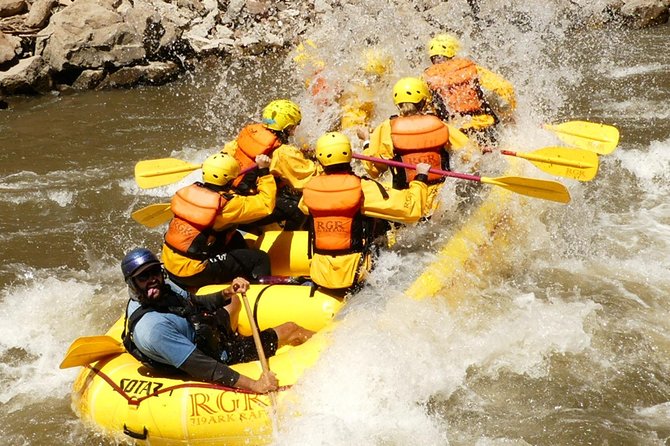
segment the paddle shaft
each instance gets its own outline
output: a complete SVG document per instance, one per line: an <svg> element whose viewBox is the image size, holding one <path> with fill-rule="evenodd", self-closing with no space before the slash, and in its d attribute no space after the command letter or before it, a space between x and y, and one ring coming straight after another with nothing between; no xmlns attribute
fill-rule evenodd
<svg viewBox="0 0 670 446"><path fill-rule="evenodd" d="M245 307L249 321L252 330L252 334L258 354L262 369L264 373L270 372L269 365L261 342L260 337L259 331L253 316L252 310L249 303L246 293L241 293L241 298Z"/></svg>
<svg viewBox="0 0 670 446"><path fill-rule="evenodd" d="M362 160L389 165L391 166L412 169L416 169L415 165L392 160L382 159L354 153L352 156L357 159ZM482 177L474 175L448 171L434 168L430 168L429 172L440 175L450 177L471 181L482 182Z"/></svg>
<svg viewBox="0 0 670 446"><path fill-rule="evenodd" d="M262 345L258 328L254 318L252 310L247 297L245 293L239 293L247 314L253 337L261 365L264 374L268 374L270 370L268 362ZM270 392L270 397L273 407L276 407L276 398L274 392Z"/></svg>
<svg viewBox="0 0 670 446"><path fill-rule="evenodd" d="M543 180L521 177L503 177L497 178L483 177L431 168L428 171L439 175L451 177L487 184L499 186L516 193L537 198L549 200L562 203L568 203L570 200L570 195L566 188L560 183L552 181ZM415 165L357 154L353 154L354 158L382 164L410 169L416 169Z"/></svg>
<svg viewBox="0 0 670 446"><path fill-rule="evenodd" d="M531 161L539 162L540 163L553 164L570 167L579 168L593 168L591 164L573 160L555 157L539 156L530 152L521 153L513 151L500 149L499 152L504 155L518 157ZM495 150L491 148L486 148L481 151L484 153L493 153Z"/></svg>

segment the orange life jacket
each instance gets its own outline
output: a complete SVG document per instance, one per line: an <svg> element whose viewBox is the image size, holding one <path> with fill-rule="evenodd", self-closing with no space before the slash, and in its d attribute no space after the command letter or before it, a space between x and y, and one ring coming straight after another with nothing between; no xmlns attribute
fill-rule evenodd
<svg viewBox="0 0 670 446"><path fill-rule="evenodd" d="M449 118L459 115L473 115L487 113L489 108L484 99L479 83L479 77L476 65L473 61L463 58L453 58L443 62L432 65L425 70L424 76L433 94L439 98L442 103L441 106L445 107Z"/></svg>
<svg viewBox="0 0 670 446"><path fill-rule="evenodd" d="M335 255L361 251L363 247L362 233L363 219L360 213L363 197L360 178L355 175L347 173L337 174L320 175L311 179L305 186L303 190L303 200L313 218L313 223L310 230L314 252Z"/></svg>
<svg viewBox="0 0 670 446"><path fill-rule="evenodd" d="M449 142L449 129L436 115L421 115L401 116L394 117L390 119L391 129L391 136L396 156L402 162L411 164L426 163L437 169L444 169L444 164L448 164L447 154L444 148ZM405 183L402 188L406 188L408 183L416 177L416 169L402 169L402 175L398 175L399 171L394 170L394 183L396 183L396 176L400 176L397 180L398 184ZM444 177L429 172L428 177L429 182L443 181Z"/></svg>
<svg viewBox="0 0 670 446"><path fill-rule="evenodd" d="M218 193L206 188L200 183L195 183L177 191L171 202L171 209L174 214L164 238L166 245L174 251L186 257L198 260L203 260L211 256L209 250L225 232L218 234L212 230L215 219L227 202L227 199Z"/></svg>
<svg viewBox="0 0 670 446"><path fill-rule="evenodd" d="M235 153L235 157L240 165L242 170L246 169L254 165L256 156L262 154L270 156L272 152L282 144L277 135L262 124L257 123L248 125L243 128L237 138L237 144L238 148ZM233 182L233 186L237 187L249 174L239 176ZM256 178L252 178L254 185Z"/></svg>

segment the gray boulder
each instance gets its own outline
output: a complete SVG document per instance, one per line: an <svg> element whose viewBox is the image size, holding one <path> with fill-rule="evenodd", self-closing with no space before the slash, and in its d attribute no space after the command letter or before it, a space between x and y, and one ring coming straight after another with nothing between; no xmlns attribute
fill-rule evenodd
<svg viewBox="0 0 670 446"><path fill-rule="evenodd" d="M41 32L36 45L36 54L42 55L53 70L59 72L69 68L86 69L96 69L106 66L121 67L133 64L145 58L145 53L142 33L126 22L120 14L115 10L112 2L105 0L79 0L52 16L49 26Z"/></svg>
<svg viewBox="0 0 670 446"><path fill-rule="evenodd" d="M76 90L87 90L95 88L102 80L105 76L104 70L100 69L95 70L84 70L77 78L72 84L72 88Z"/></svg>
<svg viewBox="0 0 670 446"><path fill-rule="evenodd" d="M24 13L28 10L28 6L25 0L0 0L0 17L9 17L20 14Z"/></svg>
<svg viewBox="0 0 670 446"><path fill-rule="evenodd" d="M667 23L670 15L670 0L625 0L618 10L618 12L626 25L635 28L643 28L660 24Z"/></svg>
<svg viewBox="0 0 670 446"><path fill-rule="evenodd" d="M47 92L51 89L52 85L51 79L49 75L49 70L47 65L41 56L34 56L21 60L7 71L0 71L0 95L27 94L43 93Z"/></svg>
<svg viewBox="0 0 670 446"><path fill-rule="evenodd" d="M4 64L11 64L17 57L21 52L21 39L11 35L5 34L0 30L0 67Z"/></svg>
<svg viewBox="0 0 670 446"><path fill-rule="evenodd" d="M175 62L152 62L144 66L140 65L129 67L124 67L109 75L101 82L97 85L96 89L126 88L141 84L160 85L175 79L180 72L180 68Z"/></svg>
<svg viewBox="0 0 670 446"><path fill-rule="evenodd" d="M52 13L53 8L58 4L58 0L36 0L32 5L24 23L26 27L40 29L46 25Z"/></svg>

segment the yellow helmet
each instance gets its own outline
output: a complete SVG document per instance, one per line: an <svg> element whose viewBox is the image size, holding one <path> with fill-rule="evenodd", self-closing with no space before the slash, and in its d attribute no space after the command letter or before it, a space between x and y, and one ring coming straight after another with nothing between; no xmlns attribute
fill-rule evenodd
<svg viewBox="0 0 670 446"><path fill-rule="evenodd" d="M393 90L394 101L395 105L402 103L418 103L424 100L428 100L430 97L430 93L427 84L421 78L411 77L406 77L401 79L394 85Z"/></svg>
<svg viewBox="0 0 670 446"><path fill-rule="evenodd" d="M302 117L300 107L295 103L289 100L283 99L271 101L264 109L262 113L262 119L263 123L267 128L279 131L282 131L291 126L296 126L300 124Z"/></svg>
<svg viewBox="0 0 670 446"><path fill-rule="evenodd" d="M388 55L377 49L368 49L363 54L364 61L363 68L365 73L371 75L383 76L389 72L392 64L392 60Z"/></svg>
<svg viewBox="0 0 670 446"><path fill-rule="evenodd" d="M460 49L461 46L459 40L451 34L439 34L432 38L428 43L427 47L430 58L431 57L438 55L450 58L454 57Z"/></svg>
<svg viewBox="0 0 670 446"><path fill-rule="evenodd" d="M236 178L240 172L240 166L237 160L232 156L226 153L217 153L210 156L202 163L202 169L203 181L206 183L222 186Z"/></svg>
<svg viewBox="0 0 670 446"><path fill-rule="evenodd" d="M350 163L352 159L352 152L350 142L347 136L339 132L328 132L321 136L317 141L315 150L317 159L322 166L328 166L346 163Z"/></svg>

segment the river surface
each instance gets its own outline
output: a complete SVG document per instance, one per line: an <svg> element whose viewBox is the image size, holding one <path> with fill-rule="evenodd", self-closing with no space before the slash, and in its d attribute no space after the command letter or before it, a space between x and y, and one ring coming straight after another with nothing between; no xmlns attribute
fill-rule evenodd
<svg viewBox="0 0 670 446"><path fill-rule="evenodd" d="M361 50L372 44L390 54L395 64L389 79L418 74L428 63L423 46L429 36L447 27L461 34L465 53L514 82L519 100L515 126L506 128L502 144L512 150L527 151L561 143L540 125L578 119L616 125L622 136L617 151L600 157L600 173L589 183L550 177L529 165L523 175L560 181L569 188L573 201L567 205L529 199L517 217L524 229L510 254L456 297L449 288L439 294L445 301L457 297L464 302L457 308L413 301L401 295L461 217L457 210L430 222L428 229L406 231L397 250L384 253L367 287L350 301L331 348L298 386L300 418L282 420L275 445L415 445L666 445L670 440L670 157L670 26L666 25L647 30L622 30L591 27L577 16L560 14L549 1L532 6L506 2L504 11L484 8L478 23L466 14L465 2L457 2L442 20L419 20L411 7L372 2L335 11L308 31L330 63L326 76L344 85L356 76ZM308 145L333 123L335 104L316 104L304 91L302 77L286 54L206 65L168 86L14 99L10 110L0 111L0 440L7 445L117 445L80 422L70 406L70 389L77 370L57 369L69 344L79 336L103 333L121 313L126 297L118 263L125 250L142 245L159 249L162 229L144 228L128 218L133 209L167 200L180 187L196 179L195 173L178 184L143 191L134 183L133 168L138 160L171 157L198 163L258 116L264 104L277 97L291 97L304 107L299 139ZM389 82L378 86L376 125L393 111Z"/></svg>

